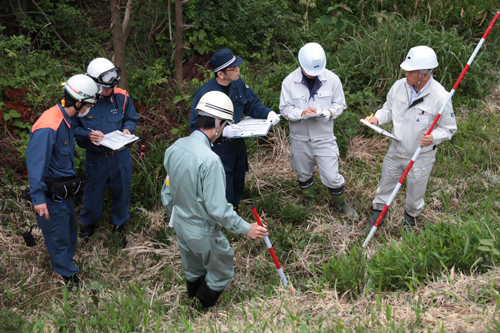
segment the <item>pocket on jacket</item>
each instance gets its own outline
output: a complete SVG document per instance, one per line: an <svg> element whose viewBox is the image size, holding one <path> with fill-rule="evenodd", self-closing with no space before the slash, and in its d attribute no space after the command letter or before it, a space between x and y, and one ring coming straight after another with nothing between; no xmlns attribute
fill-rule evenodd
<svg viewBox="0 0 500 333"><path fill-rule="evenodd" d="M124 118L124 114L121 112L120 112L113 114L114 113L109 113L107 117L107 119L111 126L113 131L116 130L121 130L122 126L122 122Z"/></svg>

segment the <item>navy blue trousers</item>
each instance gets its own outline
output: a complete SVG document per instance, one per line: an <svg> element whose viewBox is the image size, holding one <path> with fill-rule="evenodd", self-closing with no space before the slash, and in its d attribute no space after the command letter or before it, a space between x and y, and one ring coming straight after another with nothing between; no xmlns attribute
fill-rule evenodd
<svg viewBox="0 0 500 333"><path fill-rule="evenodd" d="M46 202L50 220L48 220L43 216L37 216L38 227L42 230L52 267L58 274L68 277L80 271L72 261L76 251L78 228L73 202L73 198L68 198L60 203L47 198Z"/></svg>
<svg viewBox="0 0 500 333"><path fill-rule="evenodd" d="M214 142L212 150L219 156L224 167L226 178L226 200L234 206L240 205L240 200L243 194L245 182L245 173L248 172L248 164L246 151L246 147L244 139L235 139L231 141L222 141L222 143L220 138Z"/></svg>

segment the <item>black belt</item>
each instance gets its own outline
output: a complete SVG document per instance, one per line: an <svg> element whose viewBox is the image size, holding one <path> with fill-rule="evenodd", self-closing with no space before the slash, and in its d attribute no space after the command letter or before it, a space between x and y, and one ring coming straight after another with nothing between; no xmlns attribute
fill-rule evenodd
<svg viewBox="0 0 500 333"><path fill-rule="evenodd" d="M240 138L229 138L220 136L217 140L214 141L214 143L230 142L235 141L239 139L242 139Z"/></svg>
<svg viewBox="0 0 500 333"><path fill-rule="evenodd" d="M116 155L121 151L105 151L103 152L97 152L99 153L89 152L92 154L100 156L111 157Z"/></svg>

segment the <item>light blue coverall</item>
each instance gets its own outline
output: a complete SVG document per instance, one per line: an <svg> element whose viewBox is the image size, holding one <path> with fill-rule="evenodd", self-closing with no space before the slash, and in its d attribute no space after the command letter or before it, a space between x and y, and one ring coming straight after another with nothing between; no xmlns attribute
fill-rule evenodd
<svg viewBox="0 0 500 333"><path fill-rule="evenodd" d="M130 219L129 211L132 174L132 158L128 148L116 152L104 146L97 146L92 143L88 136L91 130L100 131L105 134L118 130L122 131L127 129L132 133L136 128L138 117L131 99L125 90L118 88L114 88L113 94L92 107L89 113L84 117L76 119L75 137L79 146L87 150L84 169L90 181L84 188L83 207L80 216L81 221L84 226L95 224L101 220L102 216L105 186L107 184L112 196L111 219L116 226L120 226Z"/></svg>
<svg viewBox="0 0 500 333"><path fill-rule="evenodd" d="M220 231L223 227L235 234L247 234L250 230L250 224L239 217L225 198L225 178L224 169L219 157L212 150L207 136L201 130L195 130L189 137L181 138L165 151L164 166L169 177L163 186L161 194L163 204L169 212L175 207L174 220L174 225L180 250L186 280L193 281L206 274L205 280L209 288L215 291L220 291L228 286L234 274L233 263L234 254L225 235Z"/></svg>
<svg viewBox="0 0 500 333"><path fill-rule="evenodd" d="M37 222L43 233L52 267L60 275L69 277L80 271L72 260L76 251L78 227L72 197L66 198L60 203L44 195L47 188L46 183L66 177L73 177L77 175L74 163L75 144L72 119L59 103L43 113L33 126L30 136L30 141L26 151L26 156L32 202L36 205L46 203L50 220L48 220L43 216L37 216Z"/></svg>

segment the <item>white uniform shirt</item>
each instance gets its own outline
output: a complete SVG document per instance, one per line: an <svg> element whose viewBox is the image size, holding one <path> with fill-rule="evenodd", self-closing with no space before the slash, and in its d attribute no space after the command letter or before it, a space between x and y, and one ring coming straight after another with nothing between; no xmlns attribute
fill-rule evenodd
<svg viewBox="0 0 500 333"><path fill-rule="evenodd" d="M317 77L321 86L316 92L313 99L307 86L302 82L303 78L300 66L285 78L282 84L280 100L280 112L289 121L290 133L291 138L300 141L314 141L335 138L333 132L334 119L341 115L346 108L345 98L341 82L338 76L332 72L325 69L322 74ZM331 110L333 117L327 122L323 123L314 118L308 119L301 119L301 114L309 107L316 108L318 113L327 110Z"/></svg>
<svg viewBox="0 0 500 333"><path fill-rule="evenodd" d="M448 93L440 83L431 78L427 85L427 89L423 89L418 99L411 103L411 88L406 82L405 78L395 82L387 95L387 99L382 108L377 111L374 116L379 120L379 125L391 121L393 122L392 134L396 136L401 141L393 140L389 151L402 158L411 158L419 146L420 139L424 133L429 129L447 97ZM450 139L457 130L456 122L451 101L450 101L444 110L442 115L432 133L433 137L432 145L422 148L421 156L428 155L426 156L435 155L437 144Z"/></svg>

